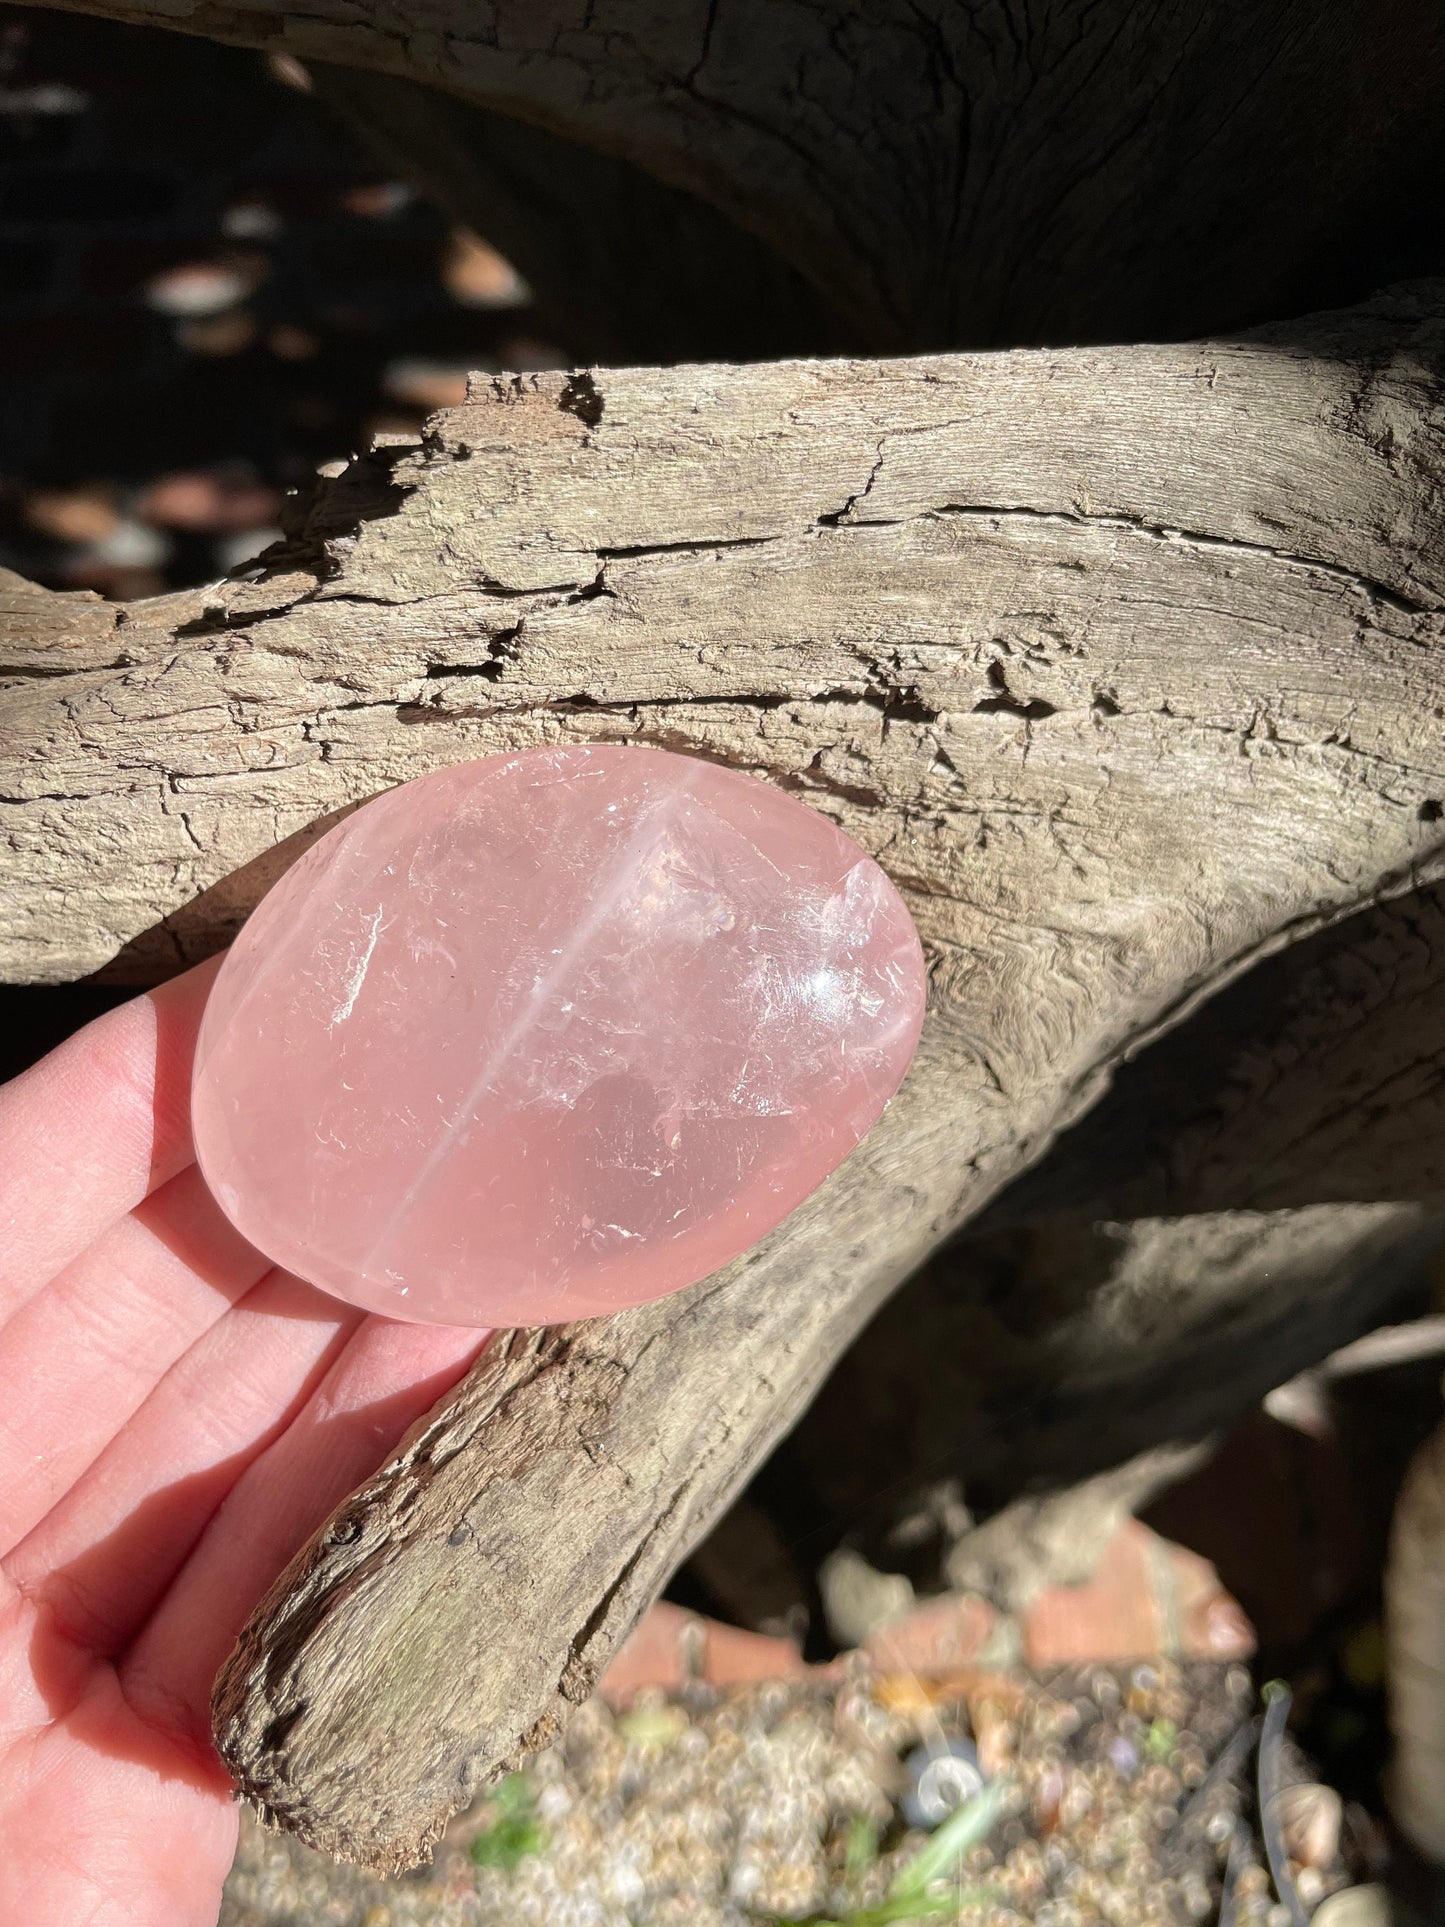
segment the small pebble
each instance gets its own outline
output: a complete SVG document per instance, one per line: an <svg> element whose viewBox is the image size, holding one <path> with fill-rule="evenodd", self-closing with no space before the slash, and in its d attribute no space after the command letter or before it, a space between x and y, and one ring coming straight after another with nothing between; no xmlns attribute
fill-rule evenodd
<svg viewBox="0 0 1445 1927"><path fill-rule="evenodd" d="M1313 1917L1311 1927L1391 1927L1395 1917L1387 1891L1383 1887L1370 1884L1347 1889L1331 1895L1320 1904Z"/></svg>
<svg viewBox="0 0 1445 1927"><path fill-rule="evenodd" d="M954 1738L937 1745L926 1745L915 1750L904 1763L910 1782L902 1801L903 1817L910 1826L935 1828L954 1810L981 1791L984 1781L976 1749L970 1741Z"/></svg>

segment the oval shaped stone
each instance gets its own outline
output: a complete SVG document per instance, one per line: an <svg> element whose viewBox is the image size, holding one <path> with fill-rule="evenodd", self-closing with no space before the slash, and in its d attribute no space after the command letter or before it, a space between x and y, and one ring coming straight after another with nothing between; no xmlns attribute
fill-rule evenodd
<svg viewBox="0 0 1445 1927"><path fill-rule="evenodd" d="M902 899L876 863L825 817L758 780L693 758L639 747L541 749L450 767L382 794L330 831L272 888L240 933L214 984L198 1039L192 1117L201 1171L229 1218L265 1255L342 1299L395 1317L480 1325L549 1323L633 1305L697 1281L748 1249L819 1185L871 1128L904 1075L920 1033L926 986L920 943Z"/></svg>

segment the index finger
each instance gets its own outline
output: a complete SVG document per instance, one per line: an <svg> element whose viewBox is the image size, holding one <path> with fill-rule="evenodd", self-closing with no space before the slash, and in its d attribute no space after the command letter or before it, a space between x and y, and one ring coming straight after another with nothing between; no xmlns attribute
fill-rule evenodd
<svg viewBox="0 0 1445 1927"><path fill-rule="evenodd" d="M144 1198L194 1160L188 1112L191 1070L201 1013L220 959L214 958L90 1022L34 1066L0 1088L0 1321Z"/></svg>

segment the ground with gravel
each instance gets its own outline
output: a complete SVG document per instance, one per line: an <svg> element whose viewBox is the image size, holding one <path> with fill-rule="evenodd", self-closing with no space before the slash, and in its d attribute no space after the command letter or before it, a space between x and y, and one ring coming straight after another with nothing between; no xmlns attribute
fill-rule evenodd
<svg viewBox="0 0 1445 1927"><path fill-rule="evenodd" d="M769 1927L776 1921L839 1921L860 1927L903 1916L890 1898L936 1834L909 1823L929 1760L972 1746L987 1781L1000 1786L1000 1810L986 1837L906 1915L990 1927L1163 1927L1215 1917L1229 1841L1236 1833L1237 1920L1268 1920L1272 1896L1248 1849L1250 1755L1257 1703L1249 1674L1240 1666L1155 1664L1130 1668L1093 1667L1048 1680L981 1672L935 1683L855 1669L838 1681L767 1684L724 1695L701 1687L673 1697L645 1693L620 1714L596 1700L577 1713L564 1739L450 1828L430 1865L387 1881L338 1866L247 1821L222 1916L222 1927L462 1927Z"/></svg>

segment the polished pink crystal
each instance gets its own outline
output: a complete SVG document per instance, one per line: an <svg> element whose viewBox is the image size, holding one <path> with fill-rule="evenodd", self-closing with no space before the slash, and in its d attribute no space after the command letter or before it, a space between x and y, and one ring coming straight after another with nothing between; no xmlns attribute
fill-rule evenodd
<svg viewBox="0 0 1445 1927"><path fill-rule="evenodd" d="M915 1052L926 996L921 947L904 903L876 863L826 818L760 781L696 759L651 749L606 746L535 750L451 767L385 793L326 834L266 896L239 936L211 991L198 1045L192 1110L200 1168L230 1219L264 1254L341 1298L395 1317L482 1325L539 1324L614 1310L691 1284L745 1251L815 1189L876 1122Z"/></svg>

